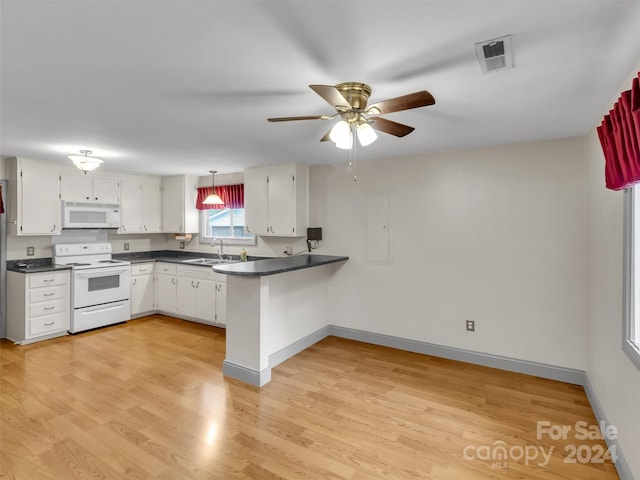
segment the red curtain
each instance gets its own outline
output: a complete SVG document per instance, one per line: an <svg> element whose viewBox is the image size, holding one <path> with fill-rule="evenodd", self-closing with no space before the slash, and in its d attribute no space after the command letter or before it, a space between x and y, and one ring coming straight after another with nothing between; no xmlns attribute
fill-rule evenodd
<svg viewBox="0 0 640 480"><path fill-rule="evenodd" d="M235 208L244 208L244 184L220 186L215 187L215 192L221 199L225 203L222 205L207 205L203 203L207 196L212 193L212 187L202 187L198 188L198 193L196 205L196 208L200 210Z"/></svg>
<svg viewBox="0 0 640 480"><path fill-rule="evenodd" d="M633 79L631 90L624 91L610 112L603 119L601 126L596 128L605 158L605 179L607 189L620 190L640 183L640 71L637 77Z"/></svg>
<svg viewBox="0 0 640 480"><path fill-rule="evenodd" d="M2 199L2 186L0 186L0 214L3 214L4 212L4 207Z"/></svg>

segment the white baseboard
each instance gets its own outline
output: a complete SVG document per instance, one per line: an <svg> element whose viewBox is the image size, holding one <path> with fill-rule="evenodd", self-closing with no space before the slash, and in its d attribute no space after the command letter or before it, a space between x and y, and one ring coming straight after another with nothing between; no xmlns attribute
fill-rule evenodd
<svg viewBox="0 0 640 480"><path fill-rule="evenodd" d="M584 385L584 371L495 355L482 353L424 342L336 326L331 325L330 334L335 336L398 349L418 353L479 365L556 380L579 385Z"/></svg>

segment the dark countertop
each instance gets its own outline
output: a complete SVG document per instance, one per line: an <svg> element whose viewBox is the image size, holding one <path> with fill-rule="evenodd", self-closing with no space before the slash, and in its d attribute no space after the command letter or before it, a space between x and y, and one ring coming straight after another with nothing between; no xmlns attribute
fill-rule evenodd
<svg viewBox="0 0 640 480"><path fill-rule="evenodd" d="M119 260L128 261L133 264L158 261L161 262L184 264L186 260L200 258L207 258L218 259L218 254L195 252L184 252L169 250L161 250L159 251L137 252L112 254L112 257ZM233 261L240 261L239 255L225 255L223 256ZM264 257L255 257L251 256L247 258L252 261L257 260L264 259ZM201 266L210 268L212 265L203 265L186 263L189 265Z"/></svg>
<svg viewBox="0 0 640 480"><path fill-rule="evenodd" d="M214 266L213 270L218 273L242 276L264 276L282 273L334 263L347 261L350 257L340 256L318 255L305 254L303 255L289 256L245 262L219 265Z"/></svg>
<svg viewBox="0 0 640 480"><path fill-rule="evenodd" d="M64 270L71 270L71 266L56 265L52 263L52 258L38 258L36 259L29 259L13 260L7 261L6 267L7 271L11 271L21 273L37 273Z"/></svg>

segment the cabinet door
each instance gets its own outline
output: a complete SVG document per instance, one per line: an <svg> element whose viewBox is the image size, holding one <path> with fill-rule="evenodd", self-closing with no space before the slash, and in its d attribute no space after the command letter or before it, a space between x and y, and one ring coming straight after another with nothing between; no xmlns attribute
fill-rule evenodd
<svg viewBox="0 0 640 480"><path fill-rule="evenodd" d="M141 185L138 181L122 180L120 187L120 214L121 224L119 233L137 233L142 231L142 220L140 204L141 198Z"/></svg>
<svg viewBox="0 0 640 480"><path fill-rule="evenodd" d="M93 195L92 200L101 203L107 203L116 204L120 203L119 192L119 181L115 178L93 177Z"/></svg>
<svg viewBox="0 0 640 480"><path fill-rule="evenodd" d="M156 309L168 313L177 313L177 283L175 275L164 275L160 274L156 276L155 289Z"/></svg>
<svg viewBox="0 0 640 480"><path fill-rule="evenodd" d="M244 198L245 228L246 233L257 235L268 235L267 212L267 176L256 175L258 176L249 176L245 177L244 184L245 198Z"/></svg>
<svg viewBox="0 0 640 480"><path fill-rule="evenodd" d="M212 324L215 322L216 310L216 282L209 280L196 280L196 287L197 292L196 303L196 311L195 316L199 319Z"/></svg>
<svg viewBox="0 0 640 480"><path fill-rule="evenodd" d="M92 175L87 175L78 170L77 171L69 169L60 175L60 191L62 200L68 201L85 202L92 200Z"/></svg>
<svg viewBox="0 0 640 480"><path fill-rule="evenodd" d="M162 231L169 233L184 233L184 179L177 177L172 178L167 178L163 180L162 202Z"/></svg>
<svg viewBox="0 0 640 480"><path fill-rule="evenodd" d="M192 317L196 317L196 306L197 284L198 280L193 278L180 276L177 280L177 311L182 315Z"/></svg>
<svg viewBox="0 0 640 480"><path fill-rule="evenodd" d="M23 169L21 173L20 182L21 182L19 210L19 224L18 235L57 235L61 233L60 177L57 172L44 169L35 170Z"/></svg>
<svg viewBox="0 0 640 480"><path fill-rule="evenodd" d="M216 300L215 302L216 312L215 323L222 325L226 325L226 320L227 316L226 309L226 282L216 282Z"/></svg>
<svg viewBox="0 0 640 480"><path fill-rule="evenodd" d="M154 299L154 292L153 277L150 273L149 275L139 275L131 277L131 314L134 315L154 310L153 309Z"/></svg>
<svg viewBox="0 0 640 480"><path fill-rule="evenodd" d="M146 232L157 233L161 232L161 215L162 211L161 206L161 189L160 184L150 183L142 183L142 204L141 208L142 216L142 231Z"/></svg>
<svg viewBox="0 0 640 480"><path fill-rule="evenodd" d="M267 210L269 233L272 235L292 235L295 233L294 224L294 211L295 207L294 196L294 179L292 175L288 173L268 176L268 193Z"/></svg>

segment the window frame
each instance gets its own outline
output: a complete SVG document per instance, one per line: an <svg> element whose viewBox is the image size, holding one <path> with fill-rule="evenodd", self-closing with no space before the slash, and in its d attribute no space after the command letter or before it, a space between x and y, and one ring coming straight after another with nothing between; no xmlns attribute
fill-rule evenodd
<svg viewBox="0 0 640 480"><path fill-rule="evenodd" d="M623 310L622 349L640 371L640 293L638 289L640 285L640 249L637 245L640 241L640 199L640 193L635 191L635 187L624 189L624 217L623 262Z"/></svg>
<svg viewBox="0 0 640 480"><path fill-rule="evenodd" d="M257 243L257 239L256 235L251 235L248 237L216 237L207 235L209 231L208 219L208 215L211 210L200 210L200 231L199 240L201 244L211 244L215 238L221 238L225 245L238 245L255 246ZM217 211L222 211L225 209L220 209Z"/></svg>

